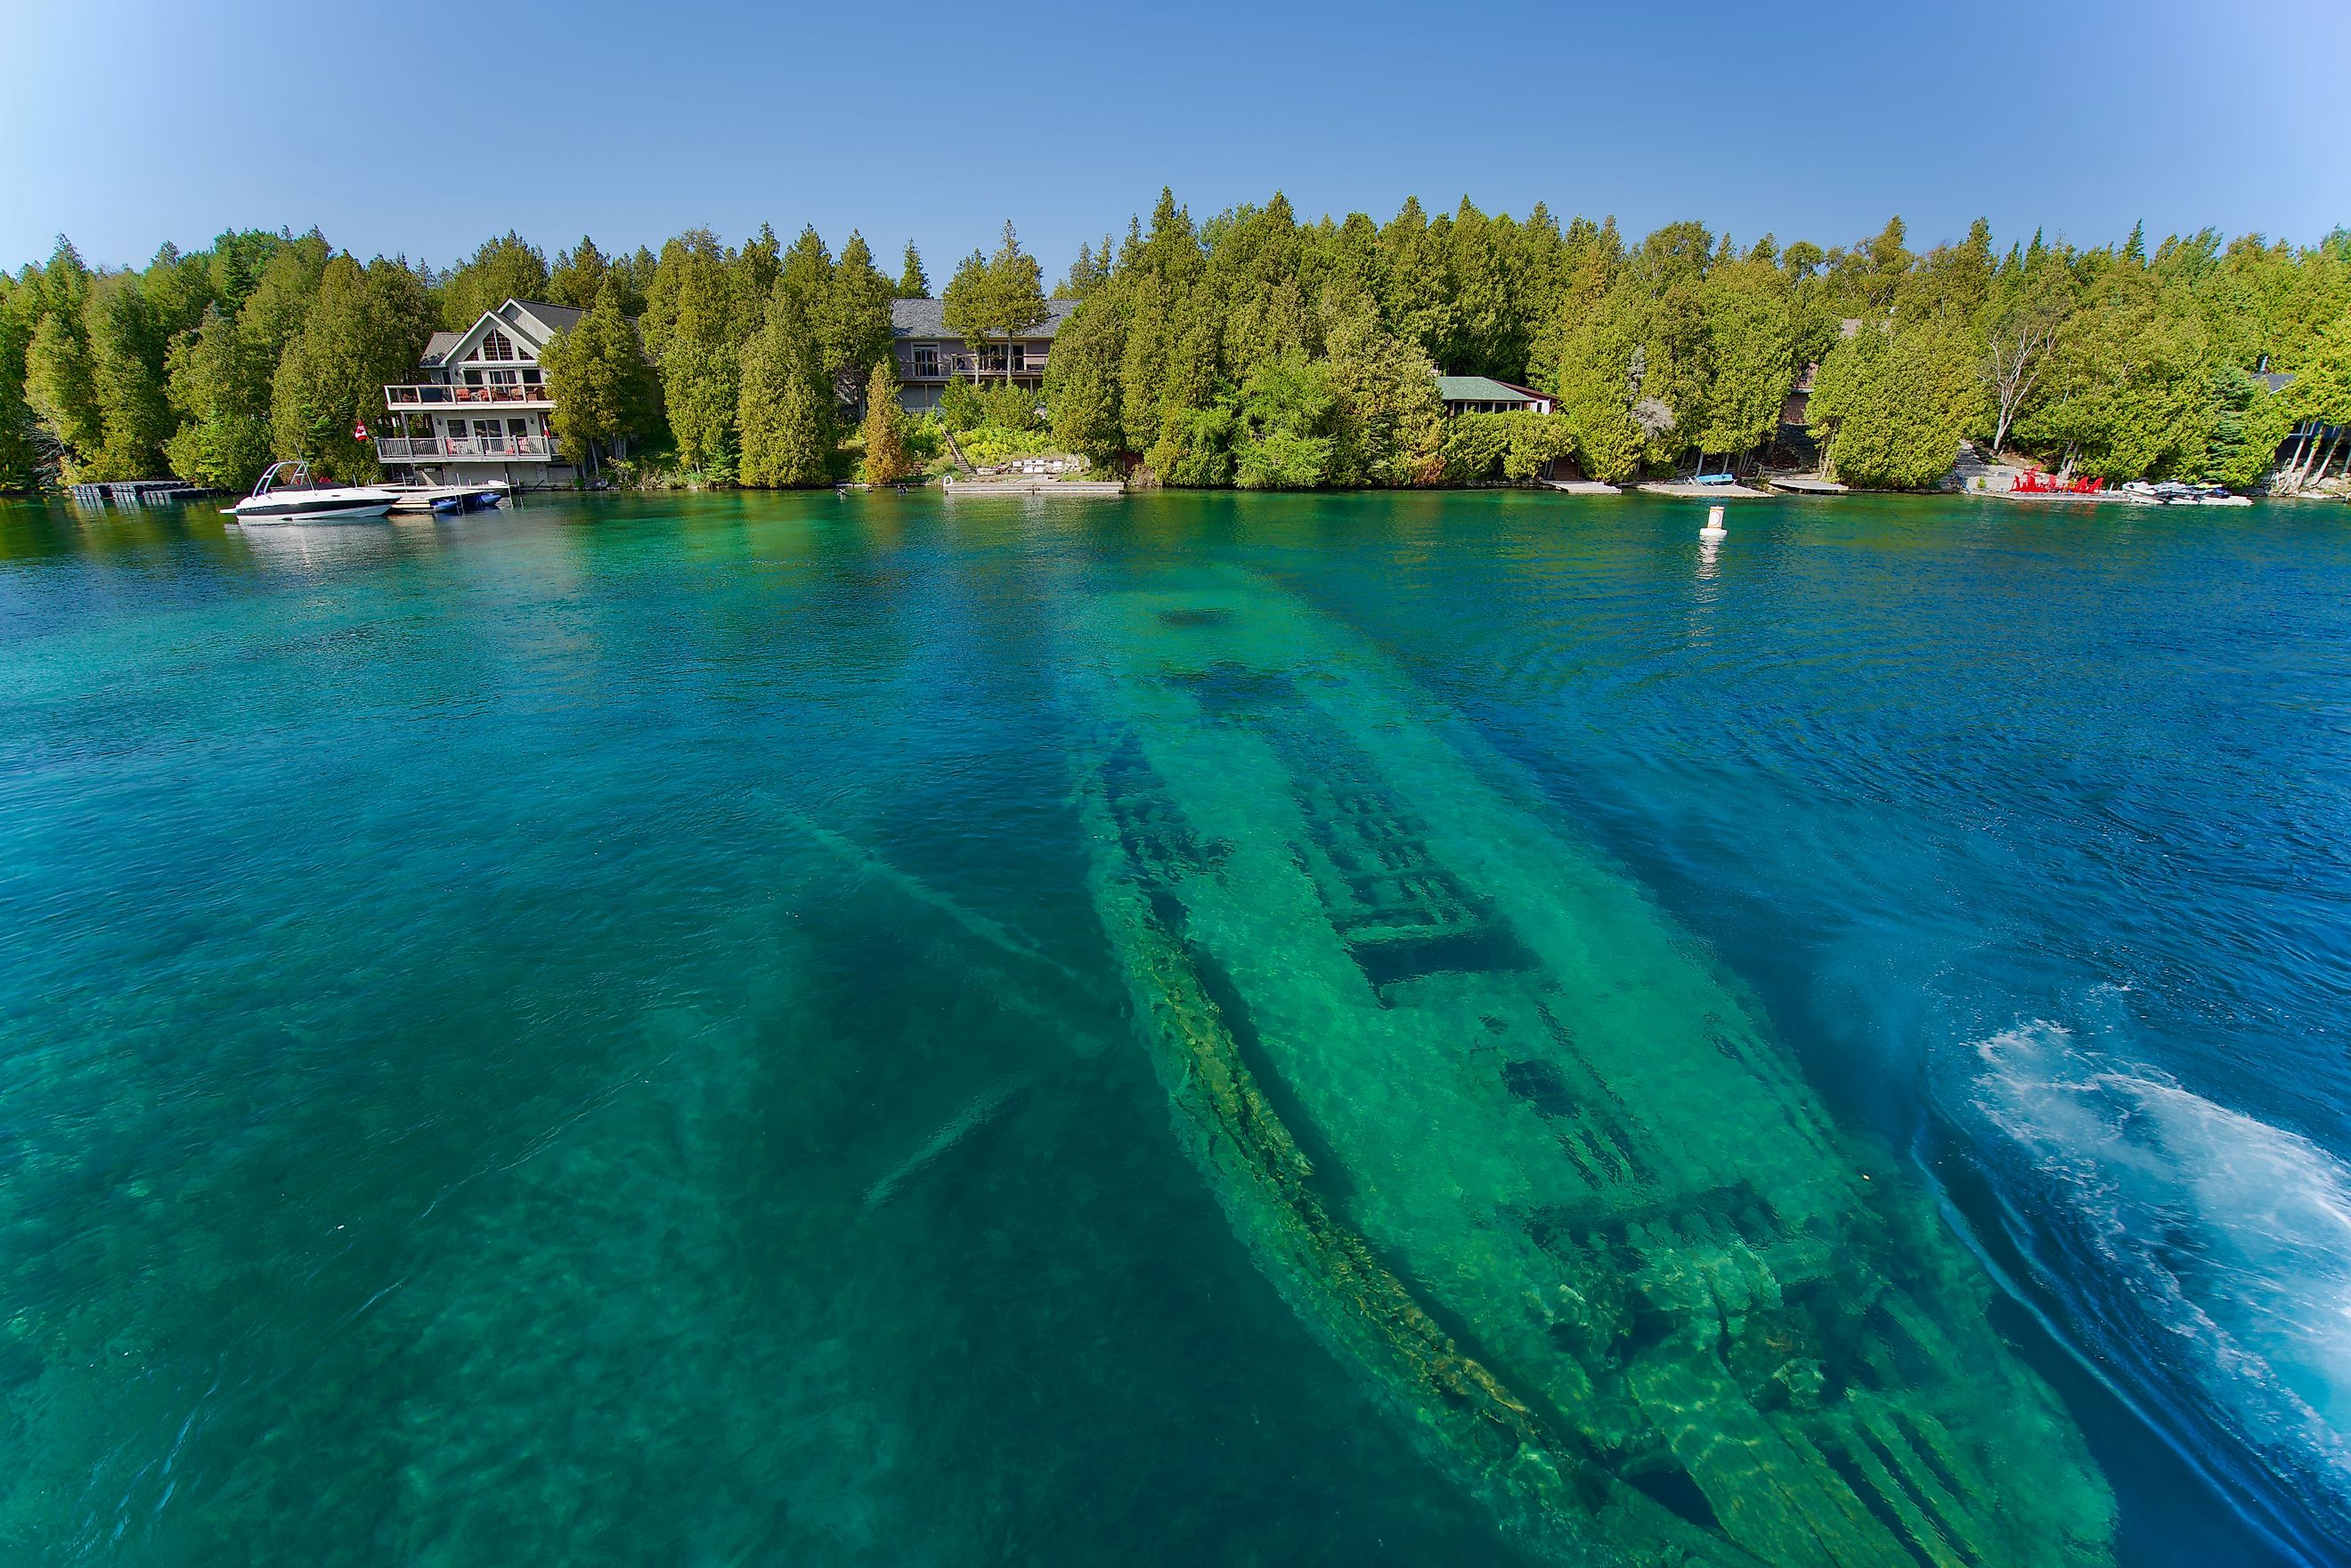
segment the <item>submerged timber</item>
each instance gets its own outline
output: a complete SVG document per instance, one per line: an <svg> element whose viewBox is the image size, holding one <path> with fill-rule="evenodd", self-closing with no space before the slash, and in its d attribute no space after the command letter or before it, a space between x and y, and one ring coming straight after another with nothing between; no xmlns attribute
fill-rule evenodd
<svg viewBox="0 0 2351 1568"><path fill-rule="evenodd" d="M1988 1323L1989 1283L1916 1190L1839 1134L1753 1011L1636 889L1516 803L1499 763L1448 735L1371 649L1268 582L1240 573L1184 568L1142 588L1073 592L1066 670L1081 733L1079 793L1091 850L1090 883L1186 1145L1239 1234L1303 1321L1374 1387L1434 1458L1534 1546L1560 1561L1823 1568L2088 1568L2111 1561L2112 1499L2065 1414Z"/></svg>

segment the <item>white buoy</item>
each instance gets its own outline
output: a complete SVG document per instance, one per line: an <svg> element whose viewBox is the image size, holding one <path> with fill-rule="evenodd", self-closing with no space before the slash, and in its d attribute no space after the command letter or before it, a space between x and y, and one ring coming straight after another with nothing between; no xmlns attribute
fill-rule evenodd
<svg viewBox="0 0 2351 1568"><path fill-rule="evenodd" d="M1725 527L1725 507L1719 504L1709 507L1707 520L1698 536L1701 541L1713 542L1721 541L1727 538L1727 530Z"/></svg>

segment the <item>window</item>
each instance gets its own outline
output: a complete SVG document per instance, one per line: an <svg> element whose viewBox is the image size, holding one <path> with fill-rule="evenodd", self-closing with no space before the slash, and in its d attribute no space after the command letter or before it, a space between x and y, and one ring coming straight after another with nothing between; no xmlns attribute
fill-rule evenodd
<svg viewBox="0 0 2351 1568"><path fill-rule="evenodd" d="M523 438L528 434L527 423L523 418L509 418L507 422L508 434L518 440Z"/></svg>
<svg viewBox="0 0 2351 1568"><path fill-rule="evenodd" d="M518 383L518 371L509 369L507 370L495 370L488 372L488 380L493 386L512 386Z"/></svg>
<svg viewBox="0 0 2351 1568"><path fill-rule="evenodd" d="M487 440L496 440L502 434L499 421L493 419L474 420L473 426L474 434L477 437Z"/></svg>
<svg viewBox="0 0 2351 1568"><path fill-rule="evenodd" d="M919 379L936 379L941 377L939 350L937 344L917 344L913 349L913 375Z"/></svg>
<svg viewBox="0 0 2351 1568"><path fill-rule="evenodd" d="M480 358L491 361L511 361L517 358L512 340L502 331L493 329L485 336L480 346Z"/></svg>
<svg viewBox="0 0 2351 1568"><path fill-rule="evenodd" d="M531 368L521 371L521 380L523 384L535 387L542 384L542 373L538 369Z"/></svg>
<svg viewBox="0 0 2351 1568"><path fill-rule="evenodd" d="M1025 344L1016 341L1009 345L1011 372L1019 373L1025 370Z"/></svg>

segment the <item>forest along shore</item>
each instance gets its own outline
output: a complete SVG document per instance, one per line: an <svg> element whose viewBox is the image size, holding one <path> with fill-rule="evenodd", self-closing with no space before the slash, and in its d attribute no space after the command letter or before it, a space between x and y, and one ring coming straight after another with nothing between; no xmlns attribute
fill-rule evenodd
<svg viewBox="0 0 2351 1568"><path fill-rule="evenodd" d="M1687 221L1628 241L1610 220L1405 207L1383 224L1361 213L1303 222L1281 195L1197 220L1165 190L1147 219L1081 251L1052 288L1012 227L958 264L939 296L940 343L913 344L893 323L893 302L933 296L925 263L910 243L893 278L853 231L835 252L811 226L787 246L768 226L737 246L704 229L610 256L586 237L554 256L511 232L446 268L339 251L319 232L234 232L185 254L167 243L144 267L89 266L69 244L0 282L0 490L171 476L207 488L243 490L272 459L298 455L337 478L380 478L386 387L413 381L428 341L512 300L544 301L580 314L546 350L545 382L567 473L593 485L789 486L941 479L957 468L1057 455L1131 485L1290 489L1552 481L1623 484L1775 472L1887 490L1945 483L1963 445L2064 480L2196 482L2300 494L2342 494L2351 445L2351 232L2304 246L2212 231L2085 247L1989 230L1915 250L1900 220L1846 246L1732 237ZM1525 394L1520 408L1447 406L1437 377L1483 376ZM964 364L932 398L907 389L921 348Z"/></svg>

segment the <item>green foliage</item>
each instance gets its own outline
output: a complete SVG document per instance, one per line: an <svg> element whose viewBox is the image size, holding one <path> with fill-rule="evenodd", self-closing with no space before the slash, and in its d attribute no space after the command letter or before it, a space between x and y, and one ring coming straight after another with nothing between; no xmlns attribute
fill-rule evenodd
<svg viewBox="0 0 2351 1568"><path fill-rule="evenodd" d="M1536 477L1551 461L1573 455L1577 450L1573 425L1561 414L1542 415L1526 410L1504 413L1459 414L1447 421L1442 451L1446 479L1453 483L1465 484L1499 477L1521 483Z"/></svg>
<svg viewBox="0 0 2351 1568"><path fill-rule="evenodd" d="M423 281L402 263L378 258L364 268L346 254L329 259L321 276L318 297L300 330L287 345L274 375L270 414L275 444L281 455L306 458L317 473L350 480L371 479L381 473L371 444L354 440L351 430L361 417L379 432L386 420L383 387L407 379L416 365L434 325L432 300Z"/></svg>
<svg viewBox="0 0 2351 1568"><path fill-rule="evenodd" d="M92 381L100 413L101 450L83 465L82 476L92 479L127 479L152 476L162 469L162 443L172 434L174 423L165 392L164 358L169 347L169 331L153 308L138 276L125 274L99 280L87 308Z"/></svg>
<svg viewBox="0 0 2351 1568"><path fill-rule="evenodd" d="M585 311L593 307L608 281L613 277L612 268L590 236L583 235L574 249L559 252L548 281L549 301ZM633 315L636 311L628 309L623 300L623 313Z"/></svg>
<svg viewBox="0 0 2351 1568"><path fill-rule="evenodd" d="M976 389L967 382L956 378L948 382L943 390L937 411L946 428L957 434L977 428L986 423L987 410Z"/></svg>
<svg viewBox="0 0 2351 1568"><path fill-rule="evenodd" d="M744 298L745 279L733 264L736 259L708 230L696 230L666 242L654 272L642 324L646 347L657 363L669 426L681 464L687 470L723 483L734 478L744 348L758 319L753 302Z"/></svg>
<svg viewBox="0 0 2351 1568"><path fill-rule="evenodd" d="M888 354L875 361L865 389L866 413L862 430L865 482L875 486L896 484L914 472L915 465L906 444L904 413L898 402L899 389Z"/></svg>
<svg viewBox="0 0 2351 1568"><path fill-rule="evenodd" d="M2262 382L2231 364L2218 371L2210 399L2213 412L2210 435L2198 476L2205 480L2240 487L2252 484L2271 466L2274 455L2294 423L2291 397L2271 393Z"/></svg>
<svg viewBox="0 0 2351 1568"><path fill-rule="evenodd" d="M1045 421L1040 414L1038 394L1030 389L1008 382L996 386L980 385L975 388L981 425L1009 431L1031 431L1045 428Z"/></svg>
<svg viewBox="0 0 2351 1568"><path fill-rule="evenodd" d="M1124 321L1118 300L1102 298L1081 304L1063 322L1056 335L1045 380L1045 392L1054 434L1062 445L1098 463L1111 462L1124 447L1119 389L1119 370L1124 349Z"/></svg>
<svg viewBox="0 0 2351 1568"><path fill-rule="evenodd" d="M1813 427L1826 435L1822 447L1828 468L1844 482L1872 488L1916 488L1929 486L1951 468L1960 442L1981 419L1981 393L1971 340L1948 324L1928 322L1909 327L1865 326L1838 345L1822 363L1810 401Z"/></svg>
<svg viewBox="0 0 2351 1568"><path fill-rule="evenodd" d="M1743 250L1696 223L1672 224L1629 246L1608 222L1405 206L1384 225L1363 214L1302 222L1281 194L1197 221L1165 189L1146 219L1081 252L1054 294L1079 302L1054 342L1046 391L1057 447L1107 464L1142 454L1160 476L1184 484L1405 485L1525 472L1561 439L1550 427L1519 441L1442 419L1432 380L1439 367L1548 389L1584 472L1606 479L1767 444L1794 378L1816 363L1828 377L1813 430L1851 476L1917 484L1948 436L1998 441L2087 474L2252 479L2272 464L2276 440L2324 394L2351 300L2351 244L2303 246L2206 231L2084 250L2038 235L2000 253L1980 221L1959 242L1914 252L1899 220L1846 246L1763 238ZM191 255L166 245L141 269L90 269L68 245L0 290L0 484L176 469L230 485L266 453L372 469L347 437L353 414L381 415L360 374L404 382L413 366L351 347L413 337L386 325L429 283L423 324L464 328L507 297L550 298L593 313L610 287L622 321L636 317L660 396L607 321L594 365L559 368L559 429L580 454L655 435L665 413L681 482L732 478L747 409L782 432L783 382L745 398L747 346L770 326L805 350L826 430L869 405L870 370L890 350L890 298L930 289L912 245L893 281L852 233L836 258L811 228L786 247L765 225L738 250L697 229L651 250L609 256L584 237L553 267L516 234L492 240L436 282L385 262L412 287L352 287L377 276L310 233L227 232ZM946 291L950 327L985 354L1046 318L1040 270L1008 227L993 254L967 257ZM945 424L1031 444L1036 401L1007 372L949 391ZM2299 392L2272 396L2254 377L2262 369L2295 372ZM2288 485L2331 459L2304 443ZM1319 391L1310 416L1286 397L1309 382Z"/></svg>
<svg viewBox="0 0 2351 1568"><path fill-rule="evenodd" d="M42 481L40 456L37 440L37 419L25 395L26 356L33 330L37 301L33 289L15 283L0 273L0 492L34 490Z"/></svg>
<svg viewBox="0 0 2351 1568"><path fill-rule="evenodd" d="M869 368L892 354L892 302L894 286L874 265L869 248L859 234L853 230L831 272L829 289L818 315L826 371L842 402L854 402L862 392Z"/></svg>
<svg viewBox="0 0 2351 1568"><path fill-rule="evenodd" d="M1190 487L1219 487L1231 484L1235 471L1231 448L1238 421L1232 409L1221 405L1208 408L1190 408L1170 411L1163 420L1161 435L1146 457L1147 465L1164 485Z"/></svg>
<svg viewBox="0 0 2351 1568"><path fill-rule="evenodd" d="M1646 346L1641 336L1645 318L1638 300L1628 293L1608 295L1553 336L1551 362L1542 380L1556 397L1559 414L1567 422L1583 470L1591 478L1616 484L1636 475L1649 435L1633 413L1646 394Z"/></svg>
<svg viewBox="0 0 2351 1568"><path fill-rule="evenodd" d="M180 423L164 444L172 473L196 484L226 490L247 490L272 461L270 403L274 366L266 345L254 330L216 306L208 312L198 331L183 337L171 350L168 372L168 398Z"/></svg>
<svg viewBox="0 0 2351 1568"><path fill-rule="evenodd" d="M1336 296L1325 296L1324 326L1329 382L1337 409L1330 480L1335 484L1394 486L1433 482L1442 472L1443 407L1437 392L1435 368L1417 347L1384 329L1368 295L1348 282Z"/></svg>
<svg viewBox="0 0 2351 1568"><path fill-rule="evenodd" d="M660 383L644 353L637 329L623 313L620 285L607 275L586 316L570 330L551 341L542 358L549 392L556 403L554 424L564 449L574 460L594 465L602 448L625 460L631 443L652 433L659 419Z"/></svg>
<svg viewBox="0 0 2351 1568"><path fill-rule="evenodd" d="M1263 361L1252 371L1241 389L1235 445L1236 484L1241 488L1302 489L1320 487L1330 479L1339 423L1339 404L1327 367L1294 350L1280 358Z"/></svg>
<svg viewBox="0 0 2351 1568"><path fill-rule="evenodd" d="M1006 222L998 250L985 258L976 251L960 264L942 300L945 328L976 348L997 340L1006 342L1042 323L1049 315L1038 261L1020 247L1013 225ZM1003 373L1008 384L1011 373L1008 350Z"/></svg>
<svg viewBox="0 0 2351 1568"><path fill-rule="evenodd" d="M739 481L746 486L763 487L802 487L828 483L836 441L833 391L822 367L823 348L801 313L800 298L789 275L778 281L764 326L743 348L737 418L741 435Z"/></svg>
<svg viewBox="0 0 2351 1568"><path fill-rule="evenodd" d="M929 297L930 286L919 252L911 238L905 246L902 262L902 270L895 286L896 297L903 298L925 298Z"/></svg>
<svg viewBox="0 0 2351 1568"><path fill-rule="evenodd" d="M97 461L102 448L103 430L90 348L78 308L53 309L41 318L26 349L26 399L59 451L65 480L71 482L81 477L87 464Z"/></svg>
<svg viewBox="0 0 2351 1568"><path fill-rule="evenodd" d="M2016 432L2028 446L2051 454L2077 473L2116 479L2194 475L2201 469L2213 435L2213 363L2210 340L2185 288L2170 287L2125 260L2104 267L2084 305L2070 316L2057 341L2046 397L2017 422Z"/></svg>
<svg viewBox="0 0 2351 1568"><path fill-rule="evenodd" d="M468 259L442 278L437 293L442 328L463 332L507 298L546 300L550 291L550 278L544 254L512 232L486 242Z"/></svg>

